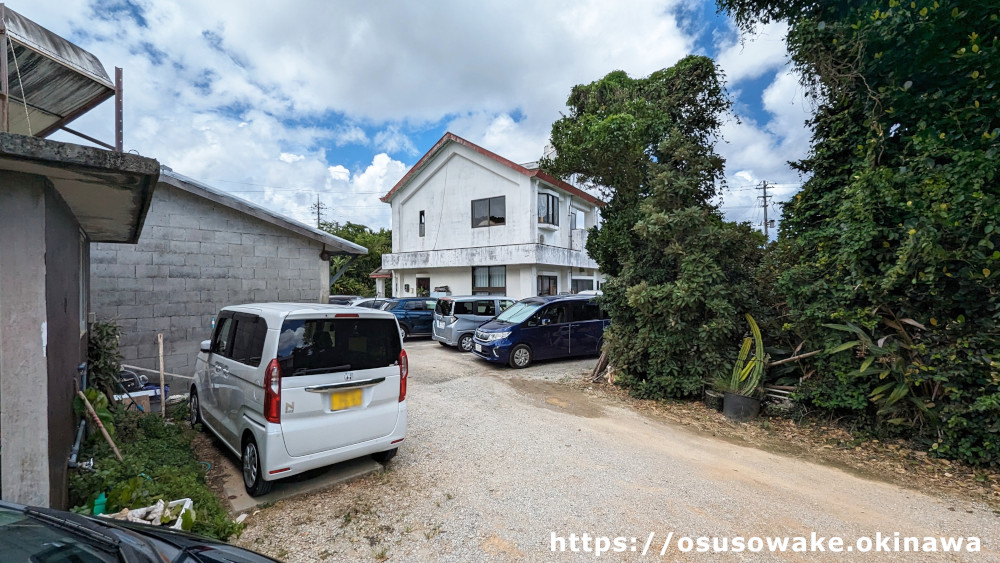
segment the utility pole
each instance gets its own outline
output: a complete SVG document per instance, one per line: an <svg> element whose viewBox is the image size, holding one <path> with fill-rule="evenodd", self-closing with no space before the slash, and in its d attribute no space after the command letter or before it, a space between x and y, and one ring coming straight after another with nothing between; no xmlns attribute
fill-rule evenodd
<svg viewBox="0 0 1000 563"><path fill-rule="evenodd" d="M317 228L320 228L322 217L322 210L328 206L320 202L319 194L317 194L317 198L316 203L311 206L311 209L314 209L316 212L316 222Z"/></svg>
<svg viewBox="0 0 1000 563"><path fill-rule="evenodd" d="M763 222L765 238L769 242L769 224L767 215L768 203L769 196L767 194L767 189L768 185L767 181L762 181L761 186L757 189L761 189L763 193L761 196L757 196L757 199L762 200L763 214Z"/></svg>

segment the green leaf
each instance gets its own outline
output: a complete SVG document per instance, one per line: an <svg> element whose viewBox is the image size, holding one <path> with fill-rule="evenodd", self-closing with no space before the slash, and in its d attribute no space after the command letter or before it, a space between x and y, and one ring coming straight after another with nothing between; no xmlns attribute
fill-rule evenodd
<svg viewBox="0 0 1000 563"><path fill-rule="evenodd" d="M860 340L855 340L853 341L846 342L832 348L825 350L825 354L830 355L854 348L862 343Z"/></svg>

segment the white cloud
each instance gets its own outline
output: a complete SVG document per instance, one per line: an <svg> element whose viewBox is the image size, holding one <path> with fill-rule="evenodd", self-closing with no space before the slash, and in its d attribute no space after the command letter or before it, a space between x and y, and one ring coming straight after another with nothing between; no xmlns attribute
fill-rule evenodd
<svg viewBox="0 0 1000 563"><path fill-rule="evenodd" d="M758 223L764 220L758 197L762 193L754 188L766 180L772 188L769 193L773 204L788 200L796 193L803 179L786 163L807 157L811 134L805 123L811 113L797 74L786 69L777 74L773 82L762 92L761 103L771 119L766 123L761 124L746 116L741 116L741 124L731 120L722 127L722 135L725 142L717 147L718 152L726 158L728 189L723 195L724 203L723 208L728 219ZM778 219L778 209L773 205L768 212L769 219Z"/></svg>
<svg viewBox="0 0 1000 563"><path fill-rule="evenodd" d="M279 156L279 160L288 163L292 163L300 161L305 159L305 157L301 155L297 155L289 153L281 153Z"/></svg>
<svg viewBox="0 0 1000 563"><path fill-rule="evenodd" d="M350 176L350 172L345 167L341 165L333 166L328 168L329 175L333 181L345 181L349 180Z"/></svg>
<svg viewBox="0 0 1000 563"><path fill-rule="evenodd" d="M369 139L363 129L355 125L340 128L335 133L335 142L338 147L350 144L365 145L369 144Z"/></svg>
<svg viewBox="0 0 1000 563"><path fill-rule="evenodd" d="M754 35L743 37L742 43L738 35L732 34L723 39L724 43L719 46L719 53L715 60L725 73L729 84L733 86L743 80L757 78L784 67L788 60L787 51L784 40L787 33L787 25L782 21L761 26Z"/></svg>
<svg viewBox="0 0 1000 563"><path fill-rule="evenodd" d="M638 78L669 66L696 48L693 37L678 25L673 9L692 0L633 0L627 6L604 0L511 1L502 3L445 0L429 3L329 2L322 0L301 0L276 6L259 0L171 1L133 0L148 25L139 28L124 10L131 4L81 0L33 0L18 8L23 14L93 52L107 67L125 67L125 148L153 157L181 173L312 224L317 192L331 219L389 227L389 206L377 200L406 172L404 163L428 148L414 145L415 134L446 125L451 131L519 163L538 159L572 86L597 80L616 68ZM725 128L730 144L721 148L733 173L780 182L790 174L783 161L801 157L808 138L795 123L801 108L787 102L794 92L785 81L776 81L760 101L774 115L770 123L749 122ZM783 28L772 26L744 49L727 38L719 59L732 84L778 70L784 63ZM111 106L106 104L82 117L73 127L105 140L114 138ZM79 141L61 133L57 139Z"/></svg>
<svg viewBox="0 0 1000 563"><path fill-rule="evenodd" d="M396 126L391 126L379 132L375 136L374 141L376 148L383 151L396 154L401 153L411 156L417 154L417 150L410 139L406 135L401 133Z"/></svg>

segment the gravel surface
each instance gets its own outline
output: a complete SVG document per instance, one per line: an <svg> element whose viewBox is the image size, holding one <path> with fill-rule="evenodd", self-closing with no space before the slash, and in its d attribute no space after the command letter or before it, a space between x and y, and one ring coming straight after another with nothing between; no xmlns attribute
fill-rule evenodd
<svg viewBox="0 0 1000 563"><path fill-rule="evenodd" d="M236 543L286 561L544 561L577 559L667 561L773 561L777 560L898 561L1000 561L1000 516L988 507L951 497L934 497L887 483L867 480L834 468L734 444L635 411L610 398L590 393L580 383L597 359L537 363L524 371L495 366L432 341L407 342L411 371L408 391L409 433L397 457L381 472L311 495L288 499L254 512L246 521L248 527ZM945 536L980 537L980 553L749 553L681 553L677 543L679 537L806 536L814 532L821 537L841 536L850 547L859 537L893 536ZM571 552L570 534L624 538L624 553ZM552 534L565 539L566 552L552 551ZM660 549L671 532L671 545L661 558ZM646 557L641 552L651 533L653 537Z"/></svg>

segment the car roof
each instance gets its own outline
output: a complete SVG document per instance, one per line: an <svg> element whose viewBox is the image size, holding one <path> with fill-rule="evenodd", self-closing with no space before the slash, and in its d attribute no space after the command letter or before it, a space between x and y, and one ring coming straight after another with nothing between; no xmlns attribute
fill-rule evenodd
<svg viewBox="0 0 1000 563"><path fill-rule="evenodd" d="M304 303L269 302L235 305L224 307L223 311L247 313L257 315L276 324L290 316L298 318L303 317L315 316L321 318L334 316L338 313L356 315L367 318L394 318L393 314L376 309L366 309L348 305Z"/></svg>
<svg viewBox="0 0 1000 563"><path fill-rule="evenodd" d="M589 301L595 299L596 295L578 294L568 294L566 295L562 295L536 296L523 299L520 301L532 301L545 303L549 303L559 301Z"/></svg>
<svg viewBox="0 0 1000 563"><path fill-rule="evenodd" d="M445 296L438 298L444 300L471 300L494 299L505 299L517 301L513 298L505 295L461 295L459 296Z"/></svg>

